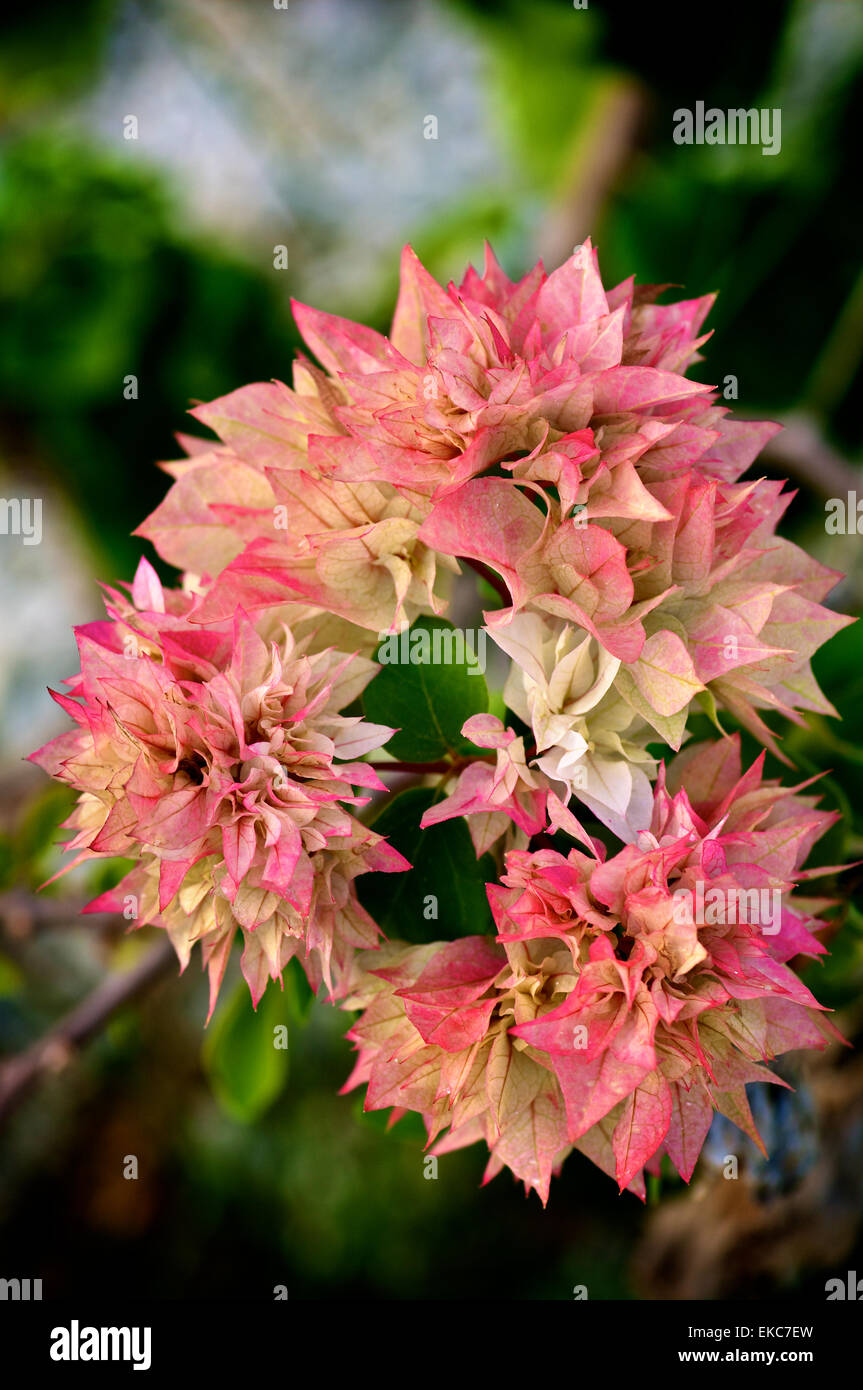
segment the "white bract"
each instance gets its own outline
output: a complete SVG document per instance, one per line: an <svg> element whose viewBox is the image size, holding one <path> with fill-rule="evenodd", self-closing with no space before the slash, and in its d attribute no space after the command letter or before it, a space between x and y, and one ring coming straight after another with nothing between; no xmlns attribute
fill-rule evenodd
<svg viewBox="0 0 863 1390"><path fill-rule="evenodd" d="M631 841L650 824L652 797L649 777L655 770L655 762L643 745L650 728L614 690L613 683L621 664L592 635L559 619L524 611L516 614L507 626L489 631L493 639L513 660L504 691L505 704L534 731L538 757L535 764L553 781L564 786L567 798L574 795L620 838Z"/></svg>

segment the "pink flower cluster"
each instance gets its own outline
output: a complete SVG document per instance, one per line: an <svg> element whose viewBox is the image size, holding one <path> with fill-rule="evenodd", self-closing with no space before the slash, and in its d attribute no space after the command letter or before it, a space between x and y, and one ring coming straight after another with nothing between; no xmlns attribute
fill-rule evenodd
<svg viewBox="0 0 863 1390"><path fill-rule="evenodd" d="M747 1101L745 1083L778 1078L760 1064L793 1047L823 1047L834 1031L813 996L786 964L793 956L821 954L813 920L789 893L809 848L834 819L807 798L762 779L760 761L741 777L739 744L734 740L686 749L657 784L651 823L638 840L607 859L598 840L589 855L574 847L566 856L552 849L508 852L502 883L488 888L498 937L477 936L426 946L390 946L374 958L362 958L348 1006L364 1010L350 1034L360 1054L348 1087L368 1083L367 1108L413 1109L422 1115L437 1155L483 1139L491 1151L486 1180L506 1166L546 1201L552 1173L574 1146L625 1187L644 1196L644 1168L657 1173L664 1153L688 1181L716 1110L728 1116L760 1145Z"/></svg>
<svg viewBox="0 0 863 1390"><path fill-rule="evenodd" d="M522 718L528 709L549 776L620 834L649 815L649 740L681 746L691 705L727 711L776 752L761 711L836 713L812 678L810 655L847 620L821 606L838 576L774 532L791 497L771 480L739 481L777 425L733 420L710 388L684 376L708 336L700 333L712 296L660 306L653 290L636 290L631 279L605 292L590 241L548 277L540 266L513 284L488 251L484 276L470 269L461 284L443 291L406 247L399 296L390 336L297 304L294 315L324 371L299 357L292 389L280 382L252 385L191 412L219 436L220 445L189 441L190 458L167 467L176 480L165 501L140 529L165 559L201 578L205 590L194 616L204 623L288 601L310 603L373 634L398 629L421 613L442 613L461 559L497 574L509 601L485 615L490 632L514 660L507 704ZM557 715L554 742L537 726ZM575 690L566 677L573 660L579 665Z"/></svg>
<svg viewBox="0 0 863 1390"><path fill-rule="evenodd" d="M241 966L256 1005L269 977L276 979L297 952L315 983L343 975L354 948L375 946L378 928L356 899L352 880L369 870L400 871L410 867L399 853L346 809L367 802L355 789L384 787L362 756L385 742L393 730L337 713L358 694L377 669L370 660L330 649L308 654L309 638L298 638L273 612L269 641L239 609L230 622L205 628L188 623L191 596L164 591L152 567L142 560L129 599L108 590L108 619L77 630L82 672L57 699L77 725L32 756L34 761L81 793L68 825L76 832L67 846L83 859L99 855L135 857L137 864L115 889L92 902L89 910L120 909L140 927L154 921L167 930L184 969L194 944L200 941L209 973L212 1011L237 930L245 940Z"/></svg>
<svg viewBox="0 0 863 1390"><path fill-rule="evenodd" d="M136 923L165 927L184 967L197 941L210 971L212 1008L236 933L254 1001L296 953L313 979L364 1012L353 1030L370 1105L419 1110L439 1151L482 1138L491 1150L490 1173L506 1165L546 1197L551 1170L573 1145L634 1189L664 1152L688 1178L715 1107L752 1130L744 1087L778 1051L824 1043L824 1018L786 962L821 950L789 896L809 846L828 822L809 800L739 769L739 751L720 724L731 717L782 757L764 714L833 713L811 674L810 656L845 620L821 604L837 577L775 532L789 498L774 481L740 479L777 426L732 420L712 389L685 375L699 355L710 297L665 305L629 280L606 291L589 241L549 276L540 265L515 284L493 259L444 291L407 248L390 336L297 304L297 323L318 364L299 356L292 383L255 383L191 412L217 439L183 439L188 457L166 466L174 485L139 532L184 573L182 588L166 591L143 561L129 597L108 590L108 619L80 630L81 673L57 699L76 724L33 758L79 792L70 846L80 858L114 854L136 860L120 887L93 906L134 901ZM366 760L394 731L344 713L374 675L377 642L423 615L442 615L466 563L494 581L503 604L484 613L485 630L510 661L503 703L522 725L478 712L463 727L478 756L453 758L448 790L422 823L465 817L478 855L496 854L502 878L488 893L499 935L417 946L385 944L354 891L358 874L409 870L408 862L351 811L387 788ZM784 905L769 931L746 902L733 920L699 919L705 882L718 892L779 894ZM647 745L683 746L691 710L707 711L719 728L717 744L684 749L664 772ZM624 845L609 857L582 823L589 813ZM553 834L574 845L565 855L547 846Z"/></svg>

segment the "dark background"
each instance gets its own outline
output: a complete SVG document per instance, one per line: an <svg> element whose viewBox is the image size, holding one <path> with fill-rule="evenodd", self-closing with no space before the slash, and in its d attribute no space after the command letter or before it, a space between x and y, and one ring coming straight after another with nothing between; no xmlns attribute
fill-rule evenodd
<svg viewBox="0 0 863 1390"><path fill-rule="evenodd" d="M804 0L705 10L659 4L479 3L292 0L286 12L258 0L192 0L144 4L56 0L2 23L0 69L0 492L44 498L42 545L0 536L0 1052L23 1050L112 970L132 966L148 943L76 917L77 907L117 873L111 864L33 894L59 861L55 843L67 796L19 759L60 727L45 689L75 669L71 625L99 615L97 580L128 578L143 547L129 534L164 494L167 480L154 461L174 457L188 406L256 379L287 378L298 339L288 307L292 295L387 330L405 240L444 281L480 261L486 235L513 277L543 255L549 270L590 232L607 285L626 277L719 293L701 380L738 379L740 415L781 419L787 428L755 468L799 489L782 530L847 576L832 601L855 614L863 601L862 538L825 534L825 501L859 485L863 295L859 159L863 10L851 0ZM59 1055L0 1135L0 1277L42 1277L45 1298L84 1291L173 1298L269 1298L280 1283L295 1297L568 1299L579 1284L594 1298L824 1297L825 1279L863 1266L863 1070L852 1051L789 1064L796 1099L761 1116L775 1155L765 1166L728 1132L716 1131L689 1190L667 1178L653 1186L645 1209L577 1154L567 1161L545 1212L504 1174L482 1192L479 1147L442 1159L437 1181L425 1180L419 1125L363 1115L358 1095L336 1095L351 1066L346 1016L309 1000L298 977L265 1007L291 1030L288 1071L263 1065L250 1006L229 986L202 1048L205 990L195 961L181 983L170 974L75 1055ZM845 723L816 719L786 742L803 773L825 771L824 800L844 813L821 862L863 857L863 638L851 627L819 655L818 674ZM845 874L829 931L832 956L808 981L858 1043L863 1012L863 916L854 901L861 870ZM708 106L782 109L782 152L771 158L756 147L675 145L672 113L701 99ZM720 1176L726 1153L742 1156L738 1182ZM273 269L273 246L288 247L289 269ZM126 374L138 376L139 399L123 399ZM122 138L126 115L138 116L139 139ZM426 115L438 117L438 140L422 138ZM138 1157L138 1180L123 1178L126 1155Z"/></svg>

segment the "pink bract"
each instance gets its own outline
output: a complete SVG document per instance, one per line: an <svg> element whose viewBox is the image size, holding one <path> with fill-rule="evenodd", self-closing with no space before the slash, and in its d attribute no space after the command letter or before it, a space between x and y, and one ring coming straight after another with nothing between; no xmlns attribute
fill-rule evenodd
<svg viewBox="0 0 863 1390"><path fill-rule="evenodd" d="M823 1048L836 1033L812 995L786 963L794 956L824 952L813 933L820 926L791 895L809 848L834 820L808 797L761 778L761 760L741 776L737 741L687 749L658 781L650 831L607 859L598 841L593 856L579 849L509 852L502 883L488 888L498 935L416 947L387 947L383 961L362 955L355 988L344 1005L364 1010L349 1034L360 1054L348 1086L367 1083L366 1107L419 1111L438 1154L484 1139L491 1153L486 1179L506 1166L546 1202L551 1175L574 1147L639 1196L644 1196L644 1170L655 1171L664 1153L688 1182L716 1110L729 1117L760 1146L744 1087L755 1080L782 1082L762 1064L792 1048Z"/></svg>
<svg viewBox="0 0 863 1390"><path fill-rule="evenodd" d="M77 630L82 674L68 682L69 694L54 696L78 726L32 755L32 760L81 793L68 825L76 832L68 845L79 861L99 855L133 857L138 863L116 888L91 904L89 910L122 909L131 902L135 924L165 927L185 969L193 944L200 942L211 980L211 1013L237 931L244 937L242 968L256 1004L270 976L275 980L296 953L316 985L344 972L354 948L374 946L378 928L357 901L352 883L360 872L406 870L407 861L346 809L368 801L355 789L384 787L362 755L383 745L393 730L339 714L376 672L375 664L355 654L310 650L311 636L296 642L289 627L276 619L268 642L240 609L225 625L203 629L188 622L189 596L164 591L151 567L142 560L129 600L109 590L108 620Z"/></svg>
<svg viewBox="0 0 863 1390"><path fill-rule="evenodd" d="M490 1151L487 1177L507 1167L546 1202L551 1175L574 1147L639 1195L665 1155L688 1181L717 1109L759 1142L745 1095L749 1081L778 1079L764 1064L790 1048L820 1048L836 1032L789 962L822 953L805 900L794 896L809 849L832 821L808 793L763 778L764 757L742 772L740 745L721 722L735 721L788 764L767 713L803 723L805 713L835 714L811 673L812 653L849 620L823 606L837 576L776 533L791 496L769 478L742 478L778 425L733 419L710 384L691 380L712 296L659 305L660 287L604 286L590 241L549 275L540 264L513 283L488 250L484 270L443 289L406 247L390 336L297 303L294 316L316 363L300 355L291 383L253 383L191 412L214 439L182 438L187 457L166 465L173 486L139 531L184 575L181 589L166 590L143 560L129 594L107 590L107 619L78 630L81 670L55 698L75 724L32 758L78 793L69 846L77 861L115 855L135 861L120 885L91 904L167 930L184 969L197 941L209 972L211 1013L236 936L254 1003L296 954L313 982L361 1013L350 1034L360 1054L349 1085L367 1084L366 1107L418 1111L437 1155L481 1139ZM372 795L391 790L367 761L395 731L345 712L376 673L378 641L424 615L444 615L465 563L494 581L502 605L483 612L484 632L509 662L498 713L474 712L436 773L442 791L423 816L424 829L465 817L477 856L495 855L499 880L487 890L497 934L417 945L386 941L356 895L357 876L411 868L399 852L359 818ZM688 746L690 714L703 710L717 726L716 743ZM591 815L622 844L612 853L584 826ZM665 769L655 743L676 753Z"/></svg>
<svg viewBox="0 0 863 1390"><path fill-rule="evenodd" d="M663 740L679 748L693 697L711 697L775 749L760 710L834 712L811 677L809 658L846 621L820 605L838 577L774 532L790 497L770 480L739 481L778 425L732 420L711 387L683 376L709 335L700 333L712 296L662 306L630 280L606 292L590 241L549 276L540 265L513 284L488 250L483 277L470 269L459 287L441 288L406 247L399 298L389 337L301 304L294 307L300 329L323 369L299 358L292 389L280 382L254 384L192 412L223 441L215 447L196 440L191 458L168 467L177 479L165 502L141 528L167 560L208 579L194 618L204 622L291 599L312 603L376 633L399 628L419 614L443 612L456 557L479 560L497 572L510 590L512 606L485 615L497 627L526 606L592 633L622 664L614 688Z"/></svg>

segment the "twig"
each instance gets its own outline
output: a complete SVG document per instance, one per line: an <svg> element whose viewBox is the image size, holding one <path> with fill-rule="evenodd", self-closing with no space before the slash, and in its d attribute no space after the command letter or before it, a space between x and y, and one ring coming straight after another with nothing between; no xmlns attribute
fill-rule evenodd
<svg viewBox="0 0 863 1390"><path fill-rule="evenodd" d="M538 233L537 250L547 265L555 266L566 260L578 243L595 230L605 205L633 155L647 108L647 98L641 85L629 77L615 76L601 86L588 119L571 151L570 171L563 181L563 191Z"/></svg>
<svg viewBox="0 0 863 1390"><path fill-rule="evenodd" d="M75 900L45 897L17 890L0 894L0 920L10 938L23 940L35 932L60 927L66 927L83 911L88 899ZM113 925L128 929L128 923L118 913L107 912L87 914L85 922L88 929L101 930Z"/></svg>
<svg viewBox="0 0 863 1390"><path fill-rule="evenodd" d="M863 350L863 271L861 271L820 353L804 393L804 408L810 413L827 420L847 394L858 368Z"/></svg>
<svg viewBox="0 0 863 1390"><path fill-rule="evenodd" d="M426 763L403 761L373 761L369 760L368 765L376 770L394 773L432 773L452 770L453 764L447 760L443 759L437 761Z"/></svg>
<svg viewBox="0 0 863 1390"><path fill-rule="evenodd" d="M0 1063L0 1126L33 1085L50 1073L62 1070L70 1061L74 1051L96 1033L116 1011L142 994L163 975L177 959L170 941L164 939L157 944L128 972L110 975L77 1006L27 1050Z"/></svg>
<svg viewBox="0 0 863 1390"><path fill-rule="evenodd" d="M860 468L838 455L825 441L815 421L805 413L785 416L783 430L765 446L760 457L775 467L791 474L808 486L814 494L825 498L842 497L860 488L863 478Z"/></svg>
<svg viewBox="0 0 863 1390"><path fill-rule="evenodd" d="M444 772L453 773L461 770L472 762L496 762L496 754L474 754L429 762L391 761L369 761L368 765L376 770L394 773L430 773Z"/></svg>

